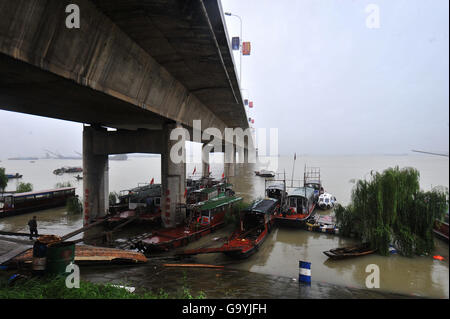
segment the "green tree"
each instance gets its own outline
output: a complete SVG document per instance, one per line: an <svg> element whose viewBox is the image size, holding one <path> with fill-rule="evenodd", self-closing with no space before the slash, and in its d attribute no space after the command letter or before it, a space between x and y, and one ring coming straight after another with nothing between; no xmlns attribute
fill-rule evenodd
<svg viewBox="0 0 450 319"><path fill-rule="evenodd" d="M18 193L31 192L33 189L33 185L30 183L24 183L22 182L17 186L16 190Z"/></svg>
<svg viewBox="0 0 450 319"><path fill-rule="evenodd" d="M5 170L4 168L0 168L0 189L3 193L8 183L8 178L6 177Z"/></svg>
<svg viewBox="0 0 450 319"><path fill-rule="evenodd" d="M412 168L400 169L396 167L387 169L382 173L371 173L371 181L359 180L352 192L351 204L346 207L338 206L335 210L341 233L345 236L353 236L369 243L383 255L389 255L389 243L394 243L397 247L401 254L408 256L426 254L431 252L434 247L433 232L432 232L434 221L442 217L448 206L448 190L436 189L426 192L420 190L419 179L420 175L418 171Z"/></svg>

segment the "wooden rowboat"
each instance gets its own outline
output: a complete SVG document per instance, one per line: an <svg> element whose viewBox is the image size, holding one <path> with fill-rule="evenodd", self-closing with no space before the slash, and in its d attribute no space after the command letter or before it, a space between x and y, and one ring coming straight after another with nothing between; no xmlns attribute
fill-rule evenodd
<svg viewBox="0 0 450 319"><path fill-rule="evenodd" d="M374 253L377 249L371 249L369 243L368 245L367 243L362 245L356 246L347 247L332 249L328 251L323 252L325 255L332 259L338 260L339 259L343 259L355 257L362 256Z"/></svg>

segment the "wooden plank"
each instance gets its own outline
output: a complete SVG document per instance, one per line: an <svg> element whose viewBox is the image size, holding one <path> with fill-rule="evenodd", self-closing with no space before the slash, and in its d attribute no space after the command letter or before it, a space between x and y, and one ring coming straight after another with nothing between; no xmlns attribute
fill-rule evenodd
<svg viewBox="0 0 450 319"><path fill-rule="evenodd" d="M0 235L13 236L29 237L30 235L30 233L11 232L4 231L0 231ZM37 236L33 234L32 238L33 237L46 236L41 234L40 234Z"/></svg>
<svg viewBox="0 0 450 319"><path fill-rule="evenodd" d="M17 256L21 254L30 249L31 245L29 246L21 246L5 254L0 256L0 265L7 262Z"/></svg>
<svg viewBox="0 0 450 319"><path fill-rule="evenodd" d="M83 227L77 230L65 235L61 237L61 241L63 241L75 236L76 235L85 231L93 227L101 224L105 222L108 219L102 219L104 220L97 221L93 223Z"/></svg>
<svg viewBox="0 0 450 319"><path fill-rule="evenodd" d="M165 264L162 266L167 267L183 267L200 268L224 268L224 266L211 265L203 264Z"/></svg>

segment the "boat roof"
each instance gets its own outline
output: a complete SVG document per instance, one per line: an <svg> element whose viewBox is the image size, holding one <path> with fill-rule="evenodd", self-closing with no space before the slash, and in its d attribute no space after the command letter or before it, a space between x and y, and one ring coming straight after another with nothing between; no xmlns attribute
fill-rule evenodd
<svg viewBox="0 0 450 319"><path fill-rule="evenodd" d="M273 184L268 186L267 186L266 190L272 189L281 190L283 191L284 189L284 185L282 184Z"/></svg>
<svg viewBox="0 0 450 319"><path fill-rule="evenodd" d="M192 192L195 193L206 193L208 194L218 190L217 187L212 187L208 188L204 188L198 189Z"/></svg>
<svg viewBox="0 0 450 319"><path fill-rule="evenodd" d="M289 191L288 196L290 197L292 196L305 197L306 194L307 199L308 198L314 195L314 189L309 187L299 187L301 188L296 188L294 189Z"/></svg>
<svg viewBox="0 0 450 319"><path fill-rule="evenodd" d="M259 200L255 202L250 206L246 209L246 211L251 212L262 213L266 213L270 211L270 209L274 207L278 202L278 200L271 198L264 198L266 199Z"/></svg>
<svg viewBox="0 0 450 319"><path fill-rule="evenodd" d="M36 195L48 193L59 191L74 190L75 190L75 187L67 187L63 188L53 189L39 191L35 191L20 193L15 193L11 195L16 198L19 197L34 195Z"/></svg>
<svg viewBox="0 0 450 319"><path fill-rule="evenodd" d="M202 211L208 210L220 207L229 204L243 200L242 199L242 197L230 196L226 196L222 195L214 198L207 201L198 203L198 206L200 206Z"/></svg>

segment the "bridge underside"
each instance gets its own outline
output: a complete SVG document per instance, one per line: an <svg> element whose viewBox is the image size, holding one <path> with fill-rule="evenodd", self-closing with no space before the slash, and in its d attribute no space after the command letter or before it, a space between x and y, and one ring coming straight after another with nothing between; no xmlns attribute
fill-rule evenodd
<svg viewBox="0 0 450 319"><path fill-rule="evenodd" d="M241 94L219 0L77 0L81 17L80 29L67 29L65 6L72 4L72 0L0 0L0 109L90 124L83 129L83 150L85 223L108 213L108 154L135 152L160 153L162 158L161 182L164 224L169 227L175 225L175 206L184 202L186 168L184 163L173 163L170 158L171 147L177 143L169 138L173 128L186 127L192 132L194 120L201 120L201 129L217 128L222 138L225 128L248 128L248 122ZM232 147L231 163L226 169L226 175L232 175L235 151ZM118 132L108 132L104 127L118 128Z"/></svg>
<svg viewBox="0 0 450 319"><path fill-rule="evenodd" d="M225 28L221 6L218 0L168 0L163 2L156 0L133 1L123 0L78 0L81 16L80 29L68 29L65 24L67 15L65 8L72 1L60 0L19 0L15 1L0 1L0 108L13 111L67 120L112 127L134 129L160 127L162 122L177 122L191 128L193 120L201 120L204 127L215 127L222 131L226 127L249 127Z"/></svg>
<svg viewBox="0 0 450 319"><path fill-rule="evenodd" d="M73 81L61 77L0 53L0 104L2 109L17 112L83 123L95 124L113 128L117 128L134 130L139 128L150 129L162 129L162 125L168 119L109 95L86 86L82 86Z"/></svg>

